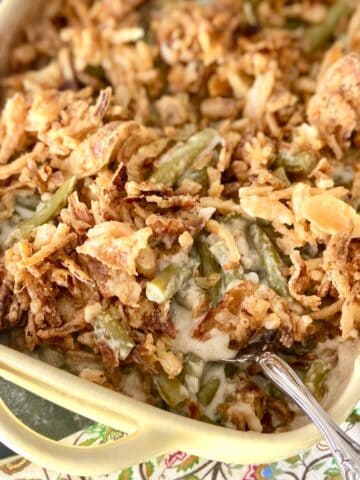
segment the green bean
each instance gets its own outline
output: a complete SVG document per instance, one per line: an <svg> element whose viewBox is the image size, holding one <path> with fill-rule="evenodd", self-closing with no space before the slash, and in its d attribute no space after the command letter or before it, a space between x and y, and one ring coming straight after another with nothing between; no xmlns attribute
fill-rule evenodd
<svg viewBox="0 0 360 480"><path fill-rule="evenodd" d="M54 194L39 211L37 211L29 218L19 224L10 237L18 240L28 238L36 227L40 226L55 217L65 205L69 196L75 187L76 181L76 177L69 177L59 189Z"/></svg>
<svg viewBox="0 0 360 480"><path fill-rule="evenodd" d="M250 0L250 2L252 6L252 7L256 9L260 4L263 1L261 0Z"/></svg>
<svg viewBox="0 0 360 480"><path fill-rule="evenodd" d="M332 173L332 177L334 181L335 186L343 186L351 190L351 186L354 180L355 174L353 166L341 164L341 167L334 169Z"/></svg>
<svg viewBox="0 0 360 480"><path fill-rule="evenodd" d="M217 422L213 420L207 416L206 415L203 415L200 417L200 421L214 425L217 425Z"/></svg>
<svg viewBox="0 0 360 480"><path fill-rule="evenodd" d="M241 267L232 269L224 269L224 265L229 262L228 252L223 242L221 240L214 243L209 247L210 251L216 260L218 264L222 267L222 284L225 289L234 281L243 279L243 272Z"/></svg>
<svg viewBox="0 0 360 480"><path fill-rule="evenodd" d="M207 166L197 170L193 169L188 171L180 178L178 184L182 181L187 179L195 182L202 186L203 188L207 188L209 185L208 177L207 172Z"/></svg>
<svg viewBox="0 0 360 480"><path fill-rule="evenodd" d="M350 202L352 206L356 211L358 213L360 213L360 198L356 198L358 199L354 199Z"/></svg>
<svg viewBox="0 0 360 480"><path fill-rule="evenodd" d="M224 372L226 377L231 379L236 375L237 375L240 369L245 365L247 365L244 361L244 364L242 365L238 365L231 363L226 363L224 366Z"/></svg>
<svg viewBox="0 0 360 480"><path fill-rule="evenodd" d="M305 25L305 23L302 19L296 18L289 18L284 25L287 30L295 30Z"/></svg>
<svg viewBox="0 0 360 480"><path fill-rule="evenodd" d="M190 260L186 266L174 265L170 265L158 274L157 274L155 278L147 283L146 290L146 295L149 300L158 303L162 303L172 298L180 289L185 282L191 278L196 264Z"/></svg>
<svg viewBox="0 0 360 480"><path fill-rule="evenodd" d="M310 51L314 51L320 48L325 45L328 40L330 39L340 20L351 13L352 9L348 1L344 0L339 0L330 8L325 19L319 24L311 27L305 32L305 39L307 47Z"/></svg>
<svg viewBox="0 0 360 480"><path fill-rule="evenodd" d="M313 361L310 367L307 371L304 378L304 382L309 389L318 400L322 398L326 391L325 384L326 379L331 369L331 363L321 359L317 359Z"/></svg>
<svg viewBox="0 0 360 480"><path fill-rule="evenodd" d="M271 288L272 288L280 295L284 297L289 297L287 282L282 272L283 263L274 245L264 231L259 225L254 224L251 225L249 230L250 236L263 266L268 281Z"/></svg>
<svg viewBox="0 0 360 480"><path fill-rule="evenodd" d="M278 167L271 173L287 186L290 186L290 182L285 170L284 167L280 166L281 167Z"/></svg>
<svg viewBox="0 0 360 480"><path fill-rule="evenodd" d="M309 152L303 151L296 153L287 152L283 151L284 152L280 152L276 162L277 167L282 167L286 173L301 174L306 174L310 173L313 169L315 165L315 159L313 155Z"/></svg>
<svg viewBox="0 0 360 480"><path fill-rule="evenodd" d="M220 380L216 378L212 378L202 385L199 391L198 395L198 399L201 405L206 406L210 404L214 398L217 392L220 385Z"/></svg>
<svg viewBox="0 0 360 480"><path fill-rule="evenodd" d="M228 252L225 245L224 244L222 240L216 242L209 246L209 249L211 253L216 260L218 264L222 267L228 262Z"/></svg>
<svg viewBox="0 0 360 480"><path fill-rule="evenodd" d="M173 149L168 152L167 157L155 170L149 178L150 181L156 183L161 183L167 186L174 186L187 169L191 166L198 156L215 147L220 142L220 138L217 132L212 129L206 129L193 135L184 143L177 144Z"/></svg>
<svg viewBox="0 0 360 480"><path fill-rule="evenodd" d="M26 208L26 209L35 211L37 207L40 202L40 197L37 195L28 195L20 194L20 193L16 195L16 204L21 207Z"/></svg>
<svg viewBox="0 0 360 480"><path fill-rule="evenodd" d="M184 380L186 386L190 392L196 394L199 390L200 379L203 373L204 367L204 361L193 353L187 353L185 357L181 374L181 376Z"/></svg>
<svg viewBox="0 0 360 480"><path fill-rule="evenodd" d="M97 313L92 323L95 335L98 341L104 342L108 344L112 350L116 352L120 360L125 360L128 356L136 344L132 339L127 331L124 327L112 314L109 310L103 309Z"/></svg>
<svg viewBox="0 0 360 480"><path fill-rule="evenodd" d="M196 249L200 258L200 272L202 276L207 277L215 273L221 273L221 269L210 250L209 244L204 237L199 237L195 243ZM207 289L206 293L210 302L214 306L219 302L221 295L221 283L217 282L215 285Z"/></svg>
<svg viewBox="0 0 360 480"><path fill-rule="evenodd" d="M204 361L194 353L190 352L185 355L183 370L184 374L187 375L191 375L200 378L202 375L204 367Z"/></svg>
<svg viewBox="0 0 360 480"><path fill-rule="evenodd" d="M217 164L217 160L214 155L212 160L204 167L200 169L196 169L195 166L186 170L182 176L178 179L177 185L179 185L182 181L187 179L195 182L202 186L205 190L209 185L209 180L207 172L208 167L213 167Z"/></svg>
<svg viewBox="0 0 360 480"><path fill-rule="evenodd" d="M189 398L189 393L186 387L182 383L178 377L171 379L162 371L158 375L154 377L154 382L157 389L162 399L171 407L175 407L183 402Z"/></svg>
<svg viewBox="0 0 360 480"><path fill-rule="evenodd" d="M89 64L85 66L84 73L86 73L86 74L96 78L103 82L107 82L106 76L104 68L100 65L95 65Z"/></svg>
<svg viewBox="0 0 360 480"><path fill-rule="evenodd" d="M360 148L358 147L351 147L350 149L343 153L343 154L341 158L341 164L339 168L345 165L353 165L357 163L360 158Z"/></svg>
<svg viewBox="0 0 360 480"><path fill-rule="evenodd" d="M222 277L220 273L219 273L214 272L209 274L205 277L199 277L195 278L195 281L197 285L201 288L205 290L215 287L220 281Z"/></svg>

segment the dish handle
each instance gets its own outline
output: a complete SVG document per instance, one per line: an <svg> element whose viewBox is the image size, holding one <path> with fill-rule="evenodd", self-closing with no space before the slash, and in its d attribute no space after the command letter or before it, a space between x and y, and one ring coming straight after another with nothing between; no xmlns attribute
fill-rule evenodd
<svg viewBox="0 0 360 480"><path fill-rule="evenodd" d="M121 439L107 444L89 447L76 446L63 444L47 438L35 432L19 421L8 409L1 400L0 405L0 424L1 436L8 446L36 464L41 465L53 471L86 476L97 476L121 470L169 451L169 435L160 431L154 426L141 427L134 432Z"/></svg>
<svg viewBox="0 0 360 480"><path fill-rule="evenodd" d="M54 471L69 474L91 476L102 475L121 470L176 449L182 436L176 429L170 429L152 412L152 408L118 393L93 384L76 376L19 353L0 344L0 376L52 402L93 420L113 427L129 435L107 444L87 447L68 445L46 438L32 430L15 417L2 400L0 400L0 441L21 455L35 463Z"/></svg>

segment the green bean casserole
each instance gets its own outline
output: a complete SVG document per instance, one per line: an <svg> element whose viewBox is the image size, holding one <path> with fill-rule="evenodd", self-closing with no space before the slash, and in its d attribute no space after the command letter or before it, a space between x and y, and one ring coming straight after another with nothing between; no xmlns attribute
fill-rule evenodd
<svg viewBox="0 0 360 480"><path fill-rule="evenodd" d="M271 337L272 347L293 366L319 401L328 395L328 379L337 369L340 348L358 337L360 326L360 95L360 7L357 0L54 0L46 3L39 17L26 24L11 52L9 73L1 81L2 107L0 125L1 264L0 271L0 328L3 342L85 379L181 415L242 430L270 432L288 429L299 411L252 363L238 370L216 361L238 355L253 342Z"/></svg>

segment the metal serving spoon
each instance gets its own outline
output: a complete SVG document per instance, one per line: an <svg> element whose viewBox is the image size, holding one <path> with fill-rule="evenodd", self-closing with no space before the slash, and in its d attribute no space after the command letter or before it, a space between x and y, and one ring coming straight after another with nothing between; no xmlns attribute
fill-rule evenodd
<svg viewBox="0 0 360 480"><path fill-rule="evenodd" d="M259 365L266 377L270 379L275 385L293 400L317 427L325 439L337 462L343 479L346 480L360 480L360 445L353 440L343 431L337 426L313 396L292 368L282 358L268 350L269 343L262 344L261 350L258 346L260 342L256 342L250 345L249 353L241 354L233 359L222 360L225 363L241 366L250 362Z"/></svg>

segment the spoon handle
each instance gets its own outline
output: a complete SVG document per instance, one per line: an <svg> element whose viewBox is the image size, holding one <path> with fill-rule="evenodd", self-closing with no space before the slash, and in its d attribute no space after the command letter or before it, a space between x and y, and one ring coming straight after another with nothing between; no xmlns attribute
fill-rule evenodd
<svg viewBox="0 0 360 480"><path fill-rule="evenodd" d="M317 427L324 437L337 462L344 480L360 480L360 446L336 425L305 386L291 367L277 355L270 352L266 352L257 356L257 362L266 376L272 381L300 407L303 411Z"/></svg>

